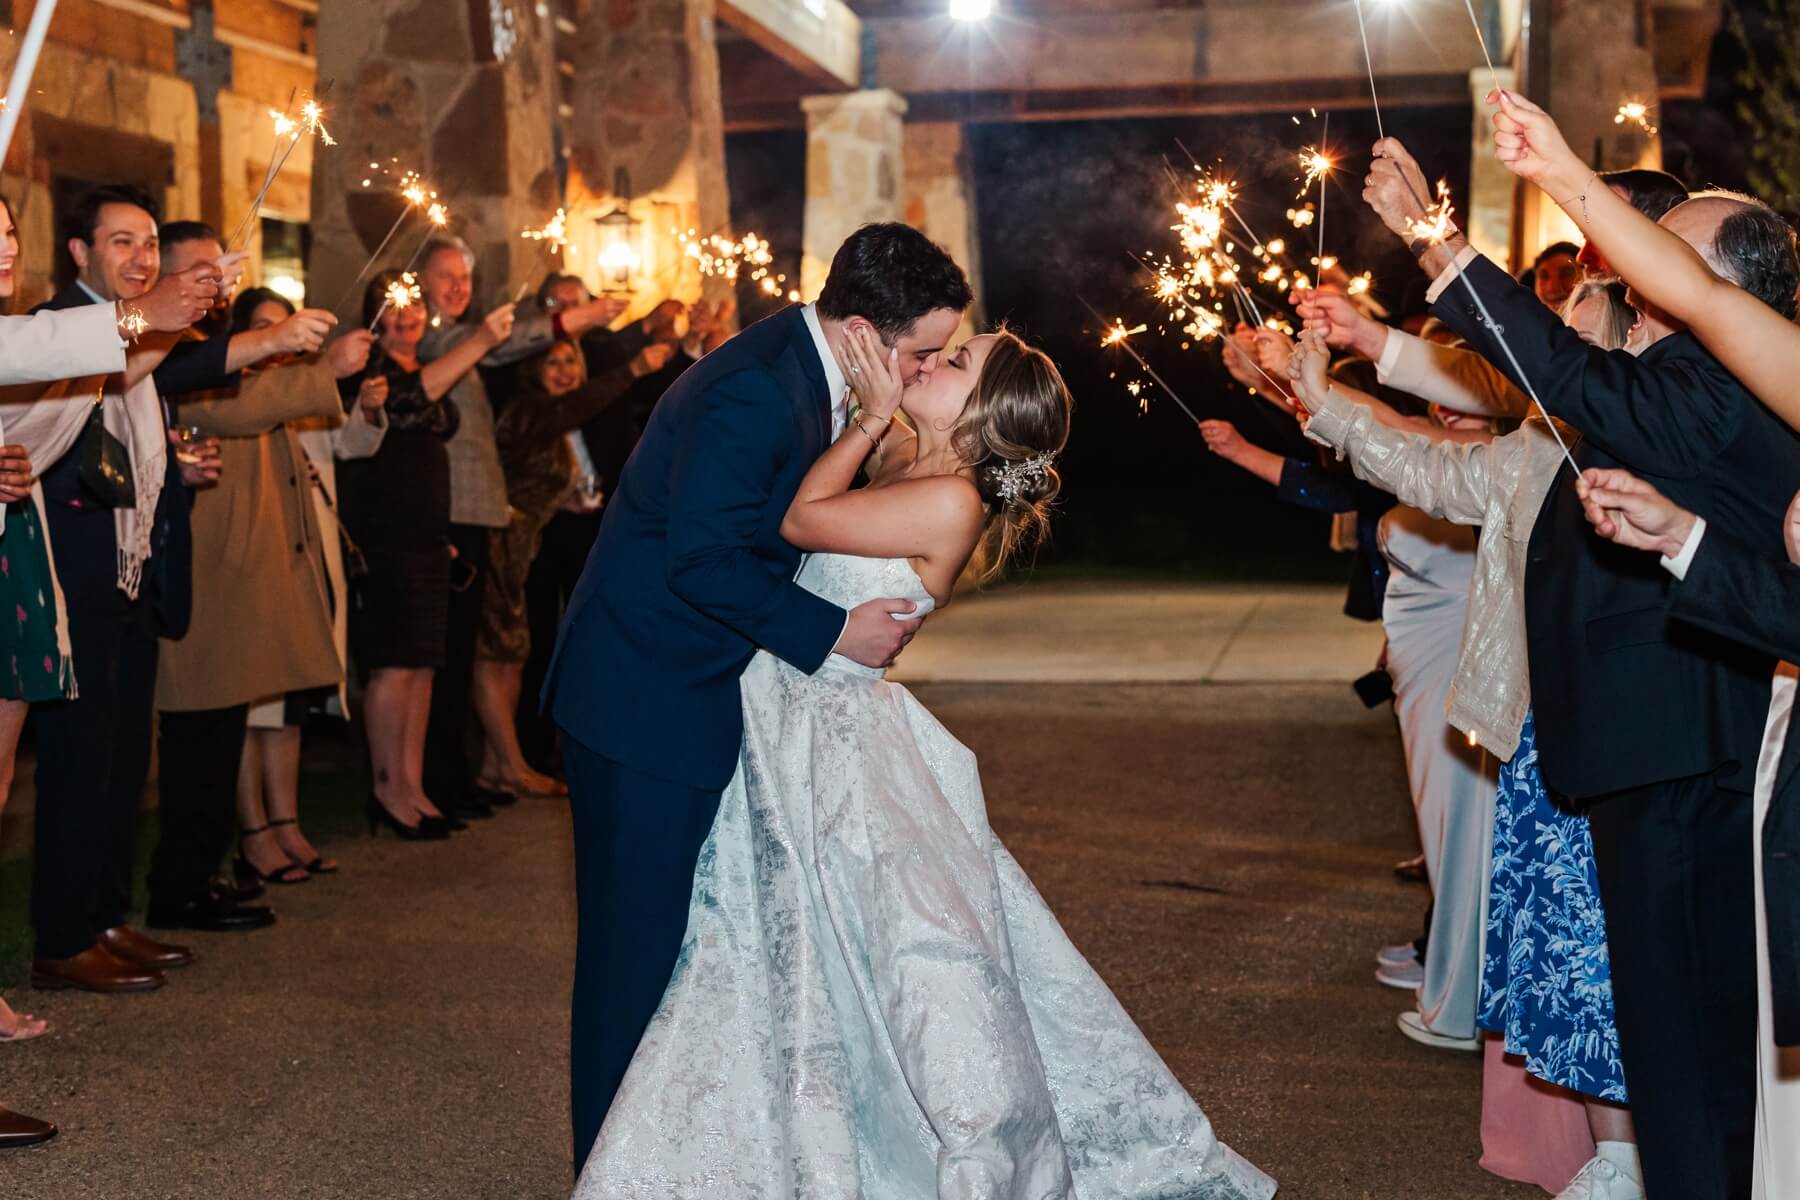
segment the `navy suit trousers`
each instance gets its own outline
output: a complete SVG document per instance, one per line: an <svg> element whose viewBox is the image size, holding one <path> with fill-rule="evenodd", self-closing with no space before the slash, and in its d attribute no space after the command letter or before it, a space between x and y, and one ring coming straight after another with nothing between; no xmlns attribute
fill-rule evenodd
<svg viewBox="0 0 1800 1200"><path fill-rule="evenodd" d="M577 869L578 936L571 1025L571 1089L574 1161L577 1174L587 1158L638 1045L666 990L684 939L696 862L712 827L722 796L636 771L593 752L564 730L560 738L570 791Z"/></svg>

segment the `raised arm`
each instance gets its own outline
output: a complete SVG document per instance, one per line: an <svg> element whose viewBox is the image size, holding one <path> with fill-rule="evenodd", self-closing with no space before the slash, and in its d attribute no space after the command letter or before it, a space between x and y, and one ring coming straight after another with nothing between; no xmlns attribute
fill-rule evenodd
<svg viewBox="0 0 1800 1200"><path fill-rule="evenodd" d="M1685 324L1754 395L1790 425L1800 429L1800 392L1792 384L1800 372L1800 328L1734 283L1719 276L1689 244L1643 215L1598 179L1595 172L1570 151L1551 117L1517 94L1502 91L1488 98L1501 106L1495 115L1497 156L1508 169L1539 186L1570 218L1640 296Z"/></svg>
<svg viewBox="0 0 1800 1200"><path fill-rule="evenodd" d="M756 543L773 499L775 483L793 452L794 400L766 375L746 371L721 378L695 400L697 408L680 423L669 485L666 574L670 589L695 609L809 674L823 664L846 625L846 611L807 591L757 553Z"/></svg>
<svg viewBox="0 0 1800 1200"><path fill-rule="evenodd" d="M1299 342L1286 368L1296 400L1309 413L1316 413L1324 403L1328 393L1340 395L1352 403L1368 408L1378 424L1397 431L1420 434L1434 441L1471 442L1491 441L1494 433L1486 429L1451 429L1426 417L1402 414L1378 397L1328 375L1329 354L1323 332L1310 328Z"/></svg>
<svg viewBox="0 0 1800 1200"><path fill-rule="evenodd" d="M207 437L249 437L268 432L292 420L331 416L342 412L333 372L324 360L280 366L249 374L235 391L179 403L179 420L197 426Z"/></svg>
<svg viewBox="0 0 1800 1200"><path fill-rule="evenodd" d="M985 507L973 483L956 475L940 475L851 492L850 487L862 465L889 432L903 390L894 350L884 353L866 330L846 336L846 351L854 367L851 376L860 407L853 422L807 473L781 525L782 537L801 550L877 558L917 558L946 567L953 578L972 555L986 521Z"/></svg>
<svg viewBox="0 0 1800 1200"><path fill-rule="evenodd" d="M425 397L431 401L438 401L498 346L504 343L511 334L514 320L514 306L509 303L492 310L477 328L441 356L422 364L419 374Z"/></svg>

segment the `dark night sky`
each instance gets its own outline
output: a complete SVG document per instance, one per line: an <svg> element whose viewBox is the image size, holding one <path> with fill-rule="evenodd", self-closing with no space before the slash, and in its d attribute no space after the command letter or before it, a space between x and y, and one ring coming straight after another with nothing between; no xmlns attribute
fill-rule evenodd
<svg viewBox="0 0 1800 1200"><path fill-rule="evenodd" d="M1053 354L1077 398L1077 416L1064 467L1065 493L1054 546L1044 557L1131 567L1159 566L1229 577L1339 578L1349 565L1326 549L1323 520L1282 506L1267 486L1212 458L1179 409L1162 401L1141 417L1123 385L1136 372L1098 344L1096 324L1076 298L1083 295L1108 315L1153 325L1135 344L1200 415L1230 418L1253 440L1267 441L1274 415L1229 383L1218 363L1216 345L1181 351L1179 334L1156 335L1155 309L1130 254L1173 252L1173 192L1162 158L1186 168L1183 144L1204 163L1218 161L1241 186L1240 210L1261 235L1310 246L1314 230L1293 231L1283 212L1296 199L1297 152L1318 139L1320 124L1304 109L1295 114L971 126L970 145L976 174L983 295L989 321L1004 320ZM1360 181L1376 131L1373 111L1331 113L1330 144L1341 166L1326 204L1327 250L1352 270L1373 269L1376 294L1400 317L1421 307L1425 281L1404 250L1359 202ZM769 238L797 274L805 172L805 135L793 132L735 135L727 141L734 221ZM1727 33L1715 48L1712 92L1706 100L1669 105L1662 122L1668 163L1693 183L1743 186L1743 141L1732 105L1741 52ZM1387 131L1407 143L1432 177L1445 177L1456 199L1466 196L1472 112L1463 108L1383 109ZM769 311L747 297L747 319Z"/></svg>

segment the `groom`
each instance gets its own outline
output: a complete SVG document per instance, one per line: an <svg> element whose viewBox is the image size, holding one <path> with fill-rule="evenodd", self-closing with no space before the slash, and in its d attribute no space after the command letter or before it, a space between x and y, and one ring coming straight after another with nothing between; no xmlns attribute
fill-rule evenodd
<svg viewBox="0 0 1800 1200"><path fill-rule="evenodd" d="M946 253L909 225L880 223L857 230L839 249L817 304L790 308L742 332L691 368L659 402L607 505L601 529L568 610L544 689L562 740L574 822L579 925L571 1042L575 1170L584 1164L637 1046L664 993L684 938L696 860L738 761L742 730L738 679L759 648L810 674L834 651L870 668L890 664L921 623L897 618L915 607L905 600L875 600L846 612L793 583L802 555L778 531L806 470L846 427L848 386L840 352L846 332L871 327L896 354L906 383L930 374L973 296L963 272Z"/></svg>

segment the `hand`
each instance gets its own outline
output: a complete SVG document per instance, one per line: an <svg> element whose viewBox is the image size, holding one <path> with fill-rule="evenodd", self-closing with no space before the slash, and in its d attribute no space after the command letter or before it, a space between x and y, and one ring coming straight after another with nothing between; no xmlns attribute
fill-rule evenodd
<svg viewBox="0 0 1800 1200"><path fill-rule="evenodd" d="M1263 386L1264 382L1255 365L1255 329L1240 321L1230 337L1221 339L1223 363L1230 376L1242 386L1253 389Z"/></svg>
<svg viewBox="0 0 1800 1200"><path fill-rule="evenodd" d="M221 278L216 264L201 263L178 273L163 275L147 293L131 303L146 321L146 331L171 333L183 331L207 313L221 293Z"/></svg>
<svg viewBox="0 0 1800 1200"><path fill-rule="evenodd" d="M221 276L220 301L224 302L234 295L241 281L248 255L247 250L230 251L215 261Z"/></svg>
<svg viewBox="0 0 1800 1200"><path fill-rule="evenodd" d="M1590 173L1587 167L1569 148L1554 120L1537 105L1517 93L1496 89L1488 94L1486 102L1500 106L1494 115L1496 157L1510 172L1542 187L1556 199L1574 194L1584 186Z"/></svg>
<svg viewBox="0 0 1800 1200"><path fill-rule="evenodd" d="M844 330L845 370L852 392L861 410L859 417L867 416L884 423L890 422L899 407L904 388L898 364L898 349L883 347L872 326L863 325Z"/></svg>
<svg viewBox="0 0 1800 1200"><path fill-rule="evenodd" d="M683 333L681 326L686 321L688 312L686 305L676 299L661 301L642 321L642 330L651 341L663 341L678 342L682 340Z"/></svg>
<svg viewBox="0 0 1800 1200"><path fill-rule="evenodd" d="M608 294L591 299L576 307L587 314L590 328L605 328L622 315L629 306L629 298L615 294Z"/></svg>
<svg viewBox="0 0 1800 1200"><path fill-rule="evenodd" d="M15 445L0 445L0 500L9 503L26 500L30 495L33 483L33 471L26 446Z"/></svg>
<svg viewBox="0 0 1800 1200"><path fill-rule="evenodd" d="M1694 527L1696 517L1667 498L1649 484L1623 470L1594 468L1586 471L1577 486L1585 514L1600 535L1630 548L1653 551L1672 558L1679 554Z"/></svg>
<svg viewBox="0 0 1800 1200"><path fill-rule="evenodd" d="M358 373L366 367L373 343L373 335L364 329L358 328L333 340L326 349L326 357L335 378L342 379Z"/></svg>
<svg viewBox="0 0 1800 1200"><path fill-rule="evenodd" d="M1415 221L1424 218L1431 191L1417 163L1396 138L1385 138L1375 143L1372 152L1374 157L1365 180L1363 199L1391 231L1404 239L1409 237Z"/></svg>
<svg viewBox="0 0 1800 1200"><path fill-rule="evenodd" d="M511 334L515 317L515 306L509 302L490 311L483 319L480 336L486 339L490 346L498 346L506 342Z"/></svg>
<svg viewBox="0 0 1800 1200"><path fill-rule="evenodd" d="M1327 289L1303 289L1294 291L1289 298L1309 331L1316 329L1324 335L1326 346L1354 350L1373 360L1379 359L1386 346L1387 327L1368 317L1344 293Z"/></svg>
<svg viewBox="0 0 1800 1200"><path fill-rule="evenodd" d="M389 381L385 375L374 374L365 378L360 384L358 394L358 404L366 417L374 417L383 411L389 392Z"/></svg>
<svg viewBox="0 0 1800 1200"><path fill-rule="evenodd" d="M1198 425L1209 451L1228 461L1236 462L1247 445L1232 423L1221 420L1205 420Z"/></svg>
<svg viewBox="0 0 1800 1200"><path fill-rule="evenodd" d="M1288 365L1294 351L1294 342L1286 335L1278 330L1265 327L1255 331L1253 343L1258 364L1264 374L1278 381L1286 378Z"/></svg>
<svg viewBox="0 0 1800 1200"><path fill-rule="evenodd" d="M271 354L308 354L320 349L327 334L337 323L337 317L328 311L315 309L302 309L265 331L272 349Z"/></svg>
<svg viewBox="0 0 1800 1200"><path fill-rule="evenodd" d="M1309 329L1301 338L1288 365L1288 377L1293 381L1295 394L1308 413L1317 413L1324 405L1329 394L1329 381L1327 370L1330 360L1330 352L1320 331Z"/></svg>
<svg viewBox="0 0 1800 1200"><path fill-rule="evenodd" d="M178 473L183 483L191 488L215 485L222 472L222 460L218 438L208 437L184 443L173 429L166 433L172 448L176 448Z"/></svg>
<svg viewBox="0 0 1800 1200"><path fill-rule="evenodd" d="M641 378L655 374L663 369L673 357L678 348L674 343L660 342L645 346L633 359L629 365L629 369L634 378Z"/></svg>
<svg viewBox="0 0 1800 1200"><path fill-rule="evenodd" d="M922 625L923 619L902 620L897 617L917 611L917 604L903 599L877 599L851 609L845 630L834 648L835 653L867 667L884 669L891 666Z"/></svg>

